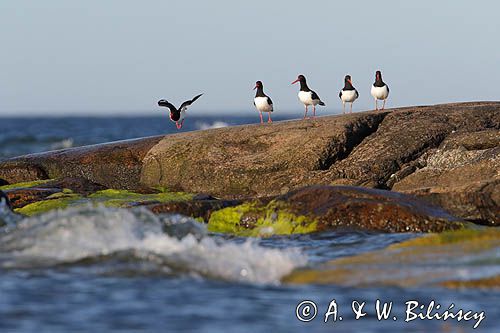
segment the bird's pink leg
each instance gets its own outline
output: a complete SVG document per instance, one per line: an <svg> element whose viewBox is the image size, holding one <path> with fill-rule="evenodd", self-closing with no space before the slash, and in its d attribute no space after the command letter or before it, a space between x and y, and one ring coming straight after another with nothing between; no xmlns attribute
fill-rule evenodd
<svg viewBox="0 0 500 333"><path fill-rule="evenodd" d="M386 101L384 98L382 110L386 109L385 108Z"/></svg>
<svg viewBox="0 0 500 333"><path fill-rule="evenodd" d="M268 123L272 123L273 122L271 118L271 112L268 112Z"/></svg>
<svg viewBox="0 0 500 333"><path fill-rule="evenodd" d="M350 109L350 113L352 113L352 110L353 104L351 101Z"/></svg>
<svg viewBox="0 0 500 333"><path fill-rule="evenodd" d="M264 123L262 113L263 112L259 111L260 119L260 123L263 124Z"/></svg>
<svg viewBox="0 0 500 333"><path fill-rule="evenodd" d="M313 103L313 118L317 117L316 116L315 111L316 113L315 109L315 105Z"/></svg>
<svg viewBox="0 0 500 333"><path fill-rule="evenodd" d="M343 102L343 114L345 114L345 102Z"/></svg>
<svg viewBox="0 0 500 333"><path fill-rule="evenodd" d="M179 125L177 121L174 123L176 124L176 128L179 129Z"/></svg>
<svg viewBox="0 0 500 333"><path fill-rule="evenodd" d="M376 106L375 111L378 111L378 102L376 98L375 100L375 104Z"/></svg>
<svg viewBox="0 0 500 333"><path fill-rule="evenodd" d="M185 119L184 118L181 122L180 127L179 125L179 129L182 128L183 124Z"/></svg>
<svg viewBox="0 0 500 333"><path fill-rule="evenodd" d="M305 106L305 113L303 119L307 119L308 106L306 104Z"/></svg>

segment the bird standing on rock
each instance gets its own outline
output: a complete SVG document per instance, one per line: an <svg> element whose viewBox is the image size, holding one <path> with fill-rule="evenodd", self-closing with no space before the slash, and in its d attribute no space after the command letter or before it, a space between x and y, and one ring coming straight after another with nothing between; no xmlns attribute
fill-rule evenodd
<svg viewBox="0 0 500 333"><path fill-rule="evenodd" d="M200 97L204 94L200 94L196 96L191 100L188 100L182 103L178 110L174 105L173 105L166 100L162 99L158 101L158 105L160 106L169 108L170 112L170 118L174 123L175 121L177 129L181 129L183 125L185 119L187 107L189 106Z"/></svg>
<svg viewBox="0 0 500 333"><path fill-rule="evenodd" d="M273 113L273 103L270 97L265 94L263 90L263 85L261 81L257 81L254 90L257 89L256 94L254 100L254 105L259 112L260 116L260 120L261 124L264 123L263 119L262 112L267 112L268 114L268 123L272 123L271 114L272 111Z"/></svg>
<svg viewBox="0 0 500 333"><path fill-rule="evenodd" d="M376 107L375 110L378 110L378 100L383 100L383 104L382 109L383 111L385 109L386 99L388 98L389 92L389 87L384 83L382 79L382 75L380 71L376 71L375 80L374 84L372 86L371 90L371 94L374 98Z"/></svg>
<svg viewBox="0 0 500 333"><path fill-rule="evenodd" d="M311 105L313 106L313 119L316 115L316 108L315 110L316 105L325 106L325 104L320 98L317 93L313 91L307 86L306 79L304 75L299 75L297 79L291 83L294 84L300 81L300 90L298 94L298 99L304 104L305 108L304 120L307 118L308 106Z"/></svg>
<svg viewBox="0 0 500 333"><path fill-rule="evenodd" d="M350 103L350 113L352 113L352 107L353 103L359 96L359 94L357 90L353 87L350 74L345 76L345 80L344 88L340 91L339 96L343 104L343 113L345 113L345 105L346 103Z"/></svg>

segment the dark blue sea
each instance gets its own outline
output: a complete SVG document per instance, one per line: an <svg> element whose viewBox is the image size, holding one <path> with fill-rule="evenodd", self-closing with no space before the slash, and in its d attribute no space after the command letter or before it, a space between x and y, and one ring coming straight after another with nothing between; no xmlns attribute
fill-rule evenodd
<svg viewBox="0 0 500 333"><path fill-rule="evenodd" d="M328 232L315 234L249 239L213 234L194 226L188 234L166 233L161 225L184 219L178 216L155 216L140 209L136 211L99 207L82 207L53 212L22 220L16 228L11 226L0 229L0 332L297 332L498 332L500 292L480 289L449 289L438 287L401 287L379 286L373 287L322 285L291 285L280 282L282 277L295 270L307 267L319 268L325 262L335 258L377 250L416 236L411 234L382 234L358 232ZM177 132L173 123L164 117L66 117L62 118L0 118L0 159L37 152ZM472 322L425 320L404 321L405 301L416 300L427 305L432 299L446 307L453 303L458 308L485 311L487 317L475 331ZM257 122L259 117L226 117L221 118L211 117L188 117L182 132ZM393 311L399 318L378 321L373 310L376 299L395 302ZM296 316L296 306L304 300L315 302L318 311L315 319L309 322L299 321ZM324 322L324 315L332 299L336 301L342 320ZM350 306L354 300L367 303L368 315L356 320ZM456 262L442 265L456 265L456 275L483 268ZM491 259L498 266L498 253ZM275 121L291 118L277 116Z"/></svg>

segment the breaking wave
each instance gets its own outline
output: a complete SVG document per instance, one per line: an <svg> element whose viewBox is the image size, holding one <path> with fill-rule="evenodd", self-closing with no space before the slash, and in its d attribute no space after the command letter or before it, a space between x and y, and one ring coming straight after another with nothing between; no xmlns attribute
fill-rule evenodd
<svg viewBox="0 0 500 333"><path fill-rule="evenodd" d="M306 264L307 258L295 248L281 249L273 249L260 246L254 239L239 243L208 234L204 225L190 218L178 215L169 215L157 216L143 208L128 210L127 209L86 206L54 211L34 217L24 219L15 225L10 224L0 229L0 268L19 268L50 267L56 265L79 264L83 261L90 262L114 261L122 259L142 267L146 266L154 272L165 272L169 274L186 274L224 280L257 283L278 283L281 278L297 267Z"/></svg>
<svg viewBox="0 0 500 333"><path fill-rule="evenodd" d="M220 128L229 126L229 124L225 122L221 121L205 122L203 122L199 121L195 123L197 129L202 130L210 129L215 128Z"/></svg>

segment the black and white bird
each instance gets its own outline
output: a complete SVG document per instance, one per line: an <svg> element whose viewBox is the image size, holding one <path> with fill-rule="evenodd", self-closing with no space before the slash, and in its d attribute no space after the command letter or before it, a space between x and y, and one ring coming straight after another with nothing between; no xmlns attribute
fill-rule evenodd
<svg viewBox="0 0 500 333"><path fill-rule="evenodd" d="M272 111L273 113L273 103L270 97L265 94L263 90L263 85L261 81L257 81L254 90L257 89L256 94L254 100L254 105L259 112L260 116L260 120L261 124L263 123L263 119L262 112L267 112L268 114L268 123L272 123L271 114Z"/></svg>
<svg viewBox="0 0 500 333"><path fill-rule="evenodd" d="M345 113L345 105L346 103L350 103L350 113L352 113L352 107L353 103L359 96L359 94L352 84L351 76L350 75L346 75L344 81L345 81L344 86L344 88L340 91L339 96L343 104L343 113Z"/></svg>
<svg viewBox="0 0 500 333"><path fill-rule="evenodd" d="M170 112L170 119L174 122L175 122L177 129L181 129L183 125L185 119L187 107L189 106L200 97L204 94L199 94L192 99L184 102L181 105L178 110L174 105L173 105L166 100L162 99L158 101L158 105L160 106L169 108Z"/></svg>
<svg viewBox="0 0 500 333"><path fill-rule="evenodd" d="M374 84L372 86L371 91L371 95L374 97L375 101L376 110L378 110L378 100L383 100L383 104L382 109L383 111L385 109L386 99L388 98L389 94L389 88L387 84L383 82L382 77L382 75L380 71L376 71L375 80Z"/></svg>
<svg viewBox="0 0 500 333"><path fill-rule="evenodd" d="M300 81L300 90L298 94L299 100L303 103L305 107L305 111L304 118L305 120L307 118L308 106L311 105L313 106L313 117L317 116L315 115L316 110L316 105L325 106L325 104L320 98L317 93L312 90L307 86L306 79L304 75L299 75L297 79L291 83L294 84Z"/></svg>

